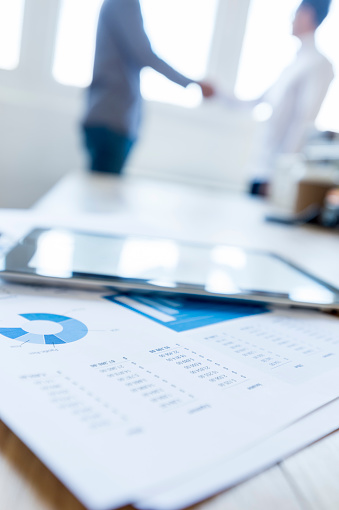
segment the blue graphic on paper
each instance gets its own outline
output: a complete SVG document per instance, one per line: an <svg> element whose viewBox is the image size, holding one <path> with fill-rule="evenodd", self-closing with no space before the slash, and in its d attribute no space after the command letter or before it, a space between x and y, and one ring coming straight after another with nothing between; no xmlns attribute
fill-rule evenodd
<svg viewBox="0 0 339 510"><path fill-rule="evenodd" d="M21 328L0 328L0 334L8 338L18 340L23 343L44 344L64 344L76 341L84 337L88 332L88 330L84 323L69 317L60 315L45 313L29 313L19 315L29 321L48 321L59 324L63 330L56 334L30 333Z"/></svg>
<svg viewBox="0 0 339 510"><path fill-rule="evenodd" d="M183 332L221 322L267 312L268 310L263 306L231 303L192 299L183 297L177 298L150 297L139 294L125 294L123 295L116 295L106 296L106 299L123 306L177 332Z"/></svg>

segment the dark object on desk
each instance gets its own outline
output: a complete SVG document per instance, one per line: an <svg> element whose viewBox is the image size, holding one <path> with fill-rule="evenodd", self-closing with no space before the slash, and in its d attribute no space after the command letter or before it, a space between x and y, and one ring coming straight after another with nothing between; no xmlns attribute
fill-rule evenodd
<svg viewBox="0 0 339 510"><path fill-rule="evenodd" d="M250 182L249 189L248 191L250 195L260 196L264 197L268 195L269 184L268 181L258 180L254 180Z"/></svg>
<svg viewBox="0 0 339 510"><path fill-rule="evenodd" d="M289 225L300 225L312 223L313 224L319 224L319 221L321 212L321 208L317 205L312 204L308 206L301 212L290 215L267 215L265 219L267 221L279 223Z"/></svg>
<svg viewBox="0 0 339 510"><path fill-rule="evenodd" d="M321 214L320 220L322 225L331 228L339 228L339 187L329 190L325 197L324 204Z"/></svg>

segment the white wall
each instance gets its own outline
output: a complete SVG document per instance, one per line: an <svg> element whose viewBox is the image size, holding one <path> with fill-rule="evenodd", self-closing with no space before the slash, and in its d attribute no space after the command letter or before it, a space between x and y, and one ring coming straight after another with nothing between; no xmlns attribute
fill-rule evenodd
<svg viewBox="0 0 339 510"><path fill-rule="evenodd" d="M164 104L160 105L152 103L147 104L147 113L139 142L129 162L127 171L133 175L140 174L155 177L172 179L197 184L243 189L247 181L247 164L255 124L248 117L230 113L216 100L197 109L178 112L176 108Z"/></svg>
<svg viewBox="0 0 339 510"><path fill-rule="evenodd" d="M82 149L79 125L84 99L82 90L57 84L51 76L51 65L60 0L26 0L21 61L16 71L0 71L0 128L1 140L0 163L0 207L28 207L44 193L63 175L75 169L83 168L85 164L85 155ZM161 178L177 179L187 182L243 188L246 181L246 162L253 129L253 125L249 118L230 114L216 100L195 109L187 109L159 103L145 103L144 122L139 142L129 161L128 172L134 175L157 176ZM224 87L231 88L234 84L249 0L220 0L219 12L208 75Z"/></svg>
<svg viewBox="0 0 339 510"><path fill-rule="evenodd" d="M41 96L39 97L27 95L26 97L16 98L12 101L0 99L0 122L1 144L0 167L0 207L28 207L33 203L67 172L71 169L83 166L83 157L78 138L77 125L77 115L72 111L64 111L63 106L57 108L58 104L48 102L47 108Z"/></svg>

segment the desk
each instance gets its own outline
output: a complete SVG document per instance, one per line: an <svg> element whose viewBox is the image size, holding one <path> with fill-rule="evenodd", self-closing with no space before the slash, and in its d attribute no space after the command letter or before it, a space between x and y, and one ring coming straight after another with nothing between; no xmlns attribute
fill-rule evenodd
<svg viewBox="0 0 339 510"><path fill-rule="evenodd" d="M128 178L95 177L80 174L66 177L34 207L43 215L61 210L71 215L79 212L104 213L111 214L112 222L124 221L144 232L197 241L235 243L239 245L270 249L286 256L333 284L339 287L339 234L314 227L289 227L262 222L265 215L268 211L268 205L260 200L215 190L192 188L172 183ZM339 506L339 431L327 437L252 479L195 507L204 510L268 510L274 509L303 510L337 510ZM0 510L10 510L16 508L23 510L79 510L83 508L42 464L4 425L0 423Z"/></svg>

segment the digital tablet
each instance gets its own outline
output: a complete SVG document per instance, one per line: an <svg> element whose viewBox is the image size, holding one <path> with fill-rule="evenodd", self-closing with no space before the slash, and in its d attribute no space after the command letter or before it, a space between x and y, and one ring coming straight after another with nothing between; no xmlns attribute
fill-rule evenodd
<svg viewBox="0 0 339 510"><path fill-rule="evenodd" d="M339 291L283 258L272 253L221 244L213 245L195 244L163 238L147 237L136 235L108 235L57 228L38 228L31 231L2 258L0 269L0 277L20 282L41 283L52 285L58 284L81 287L118 289L124 291L161 293L248 302L329 309L339 309Z"/></svg>

